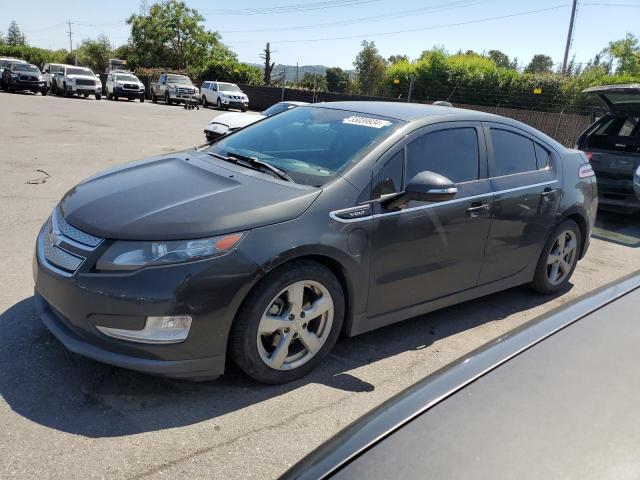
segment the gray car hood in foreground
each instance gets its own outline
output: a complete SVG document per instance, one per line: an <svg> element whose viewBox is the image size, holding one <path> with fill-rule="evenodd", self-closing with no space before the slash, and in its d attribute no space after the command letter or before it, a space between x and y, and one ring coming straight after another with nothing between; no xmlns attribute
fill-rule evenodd
<svg viewBox="0 0 640 480"><path fill-rule="evenodd" d="M138 240L164 240L198 238L245 230L292 219L301 215L319 195L320 189L270 179L261 173L223 162L191 150L144 161L131 163L107 171L85 180L67 193L61 201L61 210L67 222L79 229L103 238Z"/></svg>

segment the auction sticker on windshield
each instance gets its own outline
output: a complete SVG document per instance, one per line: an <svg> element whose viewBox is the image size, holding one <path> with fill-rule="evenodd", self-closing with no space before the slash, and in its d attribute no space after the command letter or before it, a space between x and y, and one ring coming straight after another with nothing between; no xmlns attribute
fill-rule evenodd
<svg viewBox="0 0 640 480"><path fill-rule="evenodd" d="M388 126L392 124L390 121L367 117L356 116L352 116L342 120L342 123L356 125L365 126L373 128L382 128Z"/></svg>

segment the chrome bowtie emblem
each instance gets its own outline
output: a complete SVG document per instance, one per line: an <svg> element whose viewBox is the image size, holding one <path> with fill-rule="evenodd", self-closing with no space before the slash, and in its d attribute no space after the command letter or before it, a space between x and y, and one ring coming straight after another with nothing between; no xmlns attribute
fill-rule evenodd
<svg viewBox="0 0 640 480"><path fill-rule="evenodd" d="M59 246L62 242L61 236L61 232L54 228L52 228L49 232L49 241L52 245Z"/></svg>

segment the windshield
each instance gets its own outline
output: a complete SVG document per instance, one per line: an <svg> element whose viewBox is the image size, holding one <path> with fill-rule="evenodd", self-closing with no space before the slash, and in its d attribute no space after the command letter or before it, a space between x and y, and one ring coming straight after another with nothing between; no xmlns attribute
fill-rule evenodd
<svg viewBox="0 0 640 480"><path fill-rule="evenodd" d="M27 62L14 60L9 59L11 60L1 60L0 63L0 68L4 68L8 67L12 64L24 64Z"/></svg>
<svg viewBox="0 0 640 480"><path fill-rule="evenodd" d="M89 69L85 68L67 68L66 71L66 75L83 75L94 76L93 72Z"/></svg>
<svg viewBox="0 0 640 480"><path fill-rule="evenodd" d="M116 77L116 81L136 82L139 82L139 80L136 76L132 75L117 75Z"/></svg>
<svg viewBox="0 0 640 480"><path fill-rule="evenodd" d="M167 83L184 84L192 85L192 82L189 77L184 76L180 75L167 75Z"/></svg>
<svg viewBox="0 0 640 480"><path fill-rule="evenodd" d="M219 89L220 91L241 92L241 90L237 85L226 83L219 83Z"/></svg>
<svg viewBox="0 0 640 480"><path fill-rule="evenodd" d="M221 139L209 148L209 152L224 156L236 154L253 157L270 164L284 171L297 183L315 186L321 186L333 179L338 173L359 161L362 156L387 137L396 129L400 122L396 120L348 111L309 107L298 107L268 118Z"/></svg>
<svg viewBox="0 0 640 480"><path fill-rule="evenodd" d="M12 68L13 71L21 71L35 73L40 73L40 71L37 67L33 65L21 64L15 64Z"/></svg>
<svg viewBox="0 0 640 480"><path fill-rule="evenodd" d="M267 109L261 112L262 115L267 116L271 116L284 111L295 107L295 105L283 102L282 102L275 104L270 107Z"/></svg>

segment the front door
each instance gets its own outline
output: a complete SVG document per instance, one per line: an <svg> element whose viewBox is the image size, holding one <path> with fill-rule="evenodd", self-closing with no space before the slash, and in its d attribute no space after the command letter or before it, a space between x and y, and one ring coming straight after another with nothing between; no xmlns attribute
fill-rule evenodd
<svg viewBox="0 0 640 480"><path fill-rule="evenodd" d="M485 258L480 278L480 285L514 276L534 268L547 237L555 222L555 216L562 191L561 171L559 158L552 148L533 136L519 129L500 124L484 123L489 163L489 175L494 194L493 210L491 227L487 241Z"/></svg>
<svg viewBox="0 0 640 480"><path fill-rule="evenodd" d="M422 129L411 135L403 149L396 153L382 166L374 179L373 196L391 193L422 171L429 170L443 175L457 184L458 192L453 199L443 202L413 202L399 211L385 211L378 203L373 228L370 286L368 305L368 317L373 317L392 313L476 286L481 268L490 219L492 192L486 173L486 149L481 126L475 122L447 122Z"/></svg>

